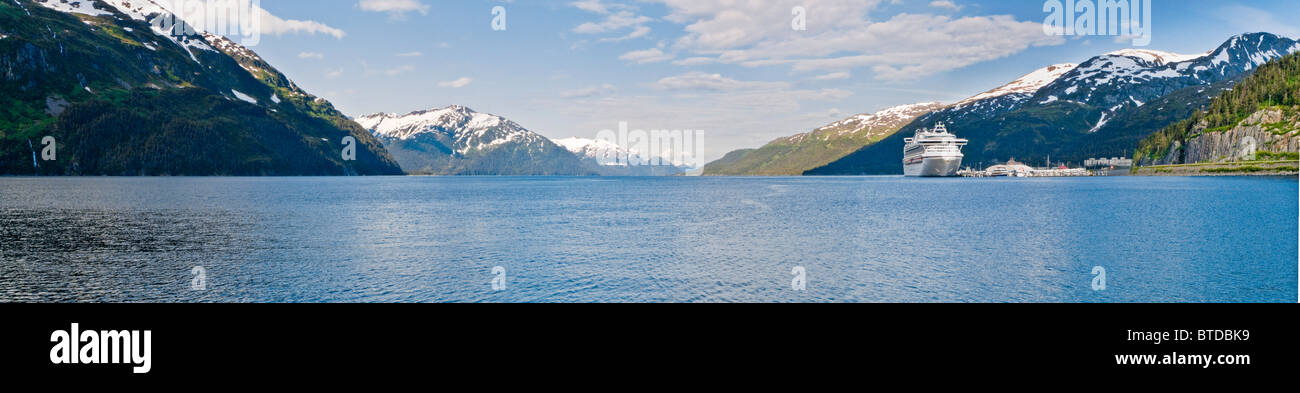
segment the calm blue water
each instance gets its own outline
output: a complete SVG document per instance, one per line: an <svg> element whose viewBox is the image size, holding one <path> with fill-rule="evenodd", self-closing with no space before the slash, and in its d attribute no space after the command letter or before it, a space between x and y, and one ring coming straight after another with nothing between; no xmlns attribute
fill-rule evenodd
<svg viewBox="0 0 1300 393"><path fill-rule="evenodd" d="M1035 179L773 178L475 178L389 177L385 178L0 178L0 301L299 302L803 302L1297 302L1298 184L1295 179L1126 177ZM191 291L192 266L205 267L207 291ZM794 266L806 268L806 291L791 290ZM1106 268L1106 291L1093 291L1093 266ZM492 290L493 266L506 268L505 291Z"/></svg>

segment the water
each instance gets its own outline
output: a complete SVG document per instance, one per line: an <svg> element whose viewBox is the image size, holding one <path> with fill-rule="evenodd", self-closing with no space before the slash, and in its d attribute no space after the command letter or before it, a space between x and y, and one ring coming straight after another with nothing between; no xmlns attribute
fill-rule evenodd
<svg viewBox="0 0 1300 393"><path fill-rule="evenodd" d="M387 177L383 178L0 178L0 301L45 302L723 302L1297 302L1298 187L1295 179L1126 177L1031 179L779 178L475 178ZM206 291L191 291L193 265L206 268ZM806 268L806 291L792 291L793 267ZM1106 268L1106 290L1092 290L1094 265ZM491 289L494 266L506 268L505 291Z"/></svg>

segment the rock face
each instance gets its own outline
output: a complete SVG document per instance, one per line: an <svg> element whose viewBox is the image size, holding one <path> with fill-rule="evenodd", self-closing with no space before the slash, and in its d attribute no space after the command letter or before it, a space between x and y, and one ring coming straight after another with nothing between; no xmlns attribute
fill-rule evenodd
<svg viewBox="0 0 1300 393"><path fill-rule="evenodd" d="M1174 141L1169 152L1176 152L1158 160L1145 162L1141 165L1161 165L1232 161L1253 159L1258 151L1265 151L1275 153L1294 153L1300 151L1300 116L1288 115L1282 109L1264 109L1253 114L1231 129L1220 131L1207 131L1205 121L1194 128L1193 134L1198 136L1188 139L1186 144Z"/></svg>

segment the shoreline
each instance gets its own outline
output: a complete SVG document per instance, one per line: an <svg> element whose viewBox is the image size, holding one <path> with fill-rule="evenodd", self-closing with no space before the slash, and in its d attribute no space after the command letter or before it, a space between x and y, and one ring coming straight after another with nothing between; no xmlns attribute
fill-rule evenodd
<svg viewBox="0 0 1300 393"><path fill-rule="evenodd" d="M1300 161L1288 160L1275 160L1271 161L1249 161L1235 162L1183 164L1152 166L1136 167L1130 172L1129 176L1209 176L1213 177L1230 176L1300 176Z"/></svg>

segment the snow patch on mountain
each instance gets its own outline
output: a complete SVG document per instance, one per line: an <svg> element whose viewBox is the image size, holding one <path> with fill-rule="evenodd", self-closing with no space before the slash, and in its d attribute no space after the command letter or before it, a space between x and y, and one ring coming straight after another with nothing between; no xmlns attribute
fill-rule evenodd
<svg viewBox="0 0 1300 393"><path fill-rule="evenodd" d="M1092 129L1087 132L1089 133L1094 133L1102 128L1108 122L1107 113L1102 113L1100 118L1096 124Z"/></svg>
<svg viewBox="0 0 1300 393"><path fill-rule="evenodd" d="M921 103L902 105L888 108L872 113L866 113L855 115L819 128L811 132L803 133L777 139L775 143L799 144L810 138L817 138L824 140L858 134L871 138L873 133L891 132L920 116L943 109L947 106L939 102L926 102Z"/></svg>
<svg viewBox="0 0 1300 393"><path fill-rule="evenodd" d="M1180 54L1162 51L1145 49L1125 49L1107 53L1104 55L1111 56L1136 57L1153 64L1166 64L1179 63L1208 56L1212 53L1210 52L1192 55Z"/></svg>
<svg viewBox="0 0 1300 393"><path fill-rule="evenodd" d="M256 105L258 104L258 100L251 96L241 92L237 90L231 90L237 99Z"/></svg>
<svg viewBox="0 0 1300 393"><path fill-rule="evenodd" d="M899 122L906 121L927 113L943 108L945 104L938 102L926 102L892 107L873 113L859 114L827 125L816 130L820 131L832 129L839 129L838 134L842 135L854 133L864 130L895 125Z"/></svg>
<svg viewBox="0 0 1300 393"><path fill-rule="evenodd" d="M604 139L594 139L574 137L559 139L552 139L553 142L581 158L588 159L594 161L599 165L606 166L626 166L633 162L644 163L651 162L649 155L643 154L635 149L626 148ZM668 163L671 157L661 156L661 162Z"/></svg>
<svg viewBox="0 0 1300 393"><path fill-rule="evenodd" d="M453 105L443 108L425 111L418 111L403 115L383 113L364 116L355 119L360 125L379 137L404 140L420 137L425 135L449 142L449 147L462 156L474 150L484 150L510 143L522 143L535 147L546 142L546 138L527 130L515 123L495 115L476 112L469 108L457 105Z"/></svg>
<svg viewBox="0 0 1300 393"><path fill-rule="evenodd" d="M1066 63L1053 65L1036 70L1000 87L971 97L954 104L955 108L961 108L976 102L1013 94L1022 94L1031 95L1077 67L1077 65Z"/></svg>
<svg viewBox="0 0 1300 393"><path fill-rule="evenodd" d="M151 0L99 0L113 8L112 10L95 7L96 2L92 0L36 0L38 4L62 12L80 14L91 16L112 16L121 18L117 14L123 15L130 19L148 23L155 34L166 38L175 43L187 52L192 60L201 64L193 50L217 51L208 45L204 36L208 34L198 30L193 26L183 21L177 21L173 25L174 14L165 7ZM179 34L193 31L203 34ZM157 50L151 46L145 46L153 50Z"/></svg>
<svg viewBox="0 0 1300 393"><path fill-rule="evenodd" d="M74 13L92 16L113 15L112 12L95 8L93 0L35 0L39 5L59 11L67 13Z"/></svg>

